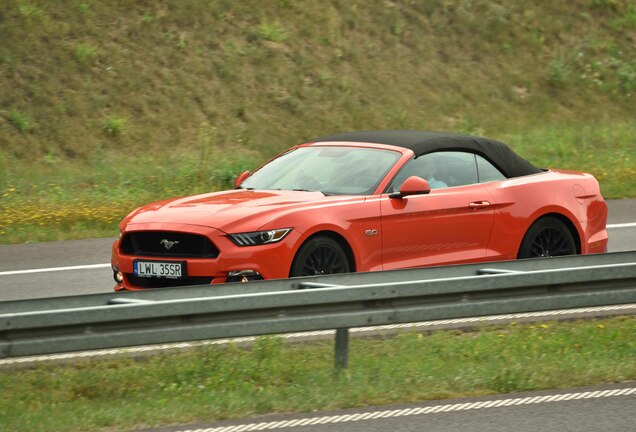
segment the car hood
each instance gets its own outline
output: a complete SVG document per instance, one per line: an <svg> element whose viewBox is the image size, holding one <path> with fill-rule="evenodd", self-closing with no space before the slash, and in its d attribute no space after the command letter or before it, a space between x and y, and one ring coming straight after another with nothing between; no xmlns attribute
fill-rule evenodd
<svg viewBox="0 0 636 432"><path fill-rule="evenodd" d="M337 200L342 200L344 197L326 197L320 192L231 190L157 202L141 207L133 212L123 221L123 225L147 223L172 223L204 226L218 229L227 232L234 232L257 230L280 215L296 209L310 207L326 201Z"/></svg>

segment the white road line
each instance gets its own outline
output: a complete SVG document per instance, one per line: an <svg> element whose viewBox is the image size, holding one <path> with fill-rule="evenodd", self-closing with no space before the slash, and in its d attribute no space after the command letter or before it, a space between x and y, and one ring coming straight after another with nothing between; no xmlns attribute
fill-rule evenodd
<svg viewBox="0 0 636 432"><path fill-rule="evenodd" d="M79 270L101 268L105 268L110 267L110 262L105 264L99 264L85 265L75 266L59 267L47 268L31 269L10 271L6 271L0 272L0 276L16 275L49 272L66 271ZM636 227L636 222L632 223L610 224L606 225L606 229L625 228L629 228Z"/></svg>
<svg viewBox="0 0 636 432"><path fill-rule="evenodd" d="M626 396L636 395L636 388L621 388L602 391L567 393L560 393L542 396L532 396L520 398L509 398L469 403L460 403L417 407L409 409L379 410L356 414L308 417L288 420L253 423L246 423L234 425L199 429L186 429L181 432L244 432L260 430L271 430L321 424L335 424L368 420L405 417L410 416L453 412L503 407L525 405L532 405L557 402L579 400Z"/></svg>
<svg viewBox="0 0 636 432"><path fill-rule="evenodd" d="M489 324L526 319L558 319L560 315L576 316L590 313L609 312L632 314L636 313L636 303L618 305L567 309L538 312L519 313L429 321L368 327L350 328L351 333L361 334L386 330L407 329L417 329L423 327L429 330L455 325L460 326L465 326ZM160 344L123 348L106 349L87 351L0 359L0 367L6 365L28 364L47 361L68 360L83 358L96 358L102 356L111 356L125 354L133 354L168 350L185 349L214 345L225 345L231 343L255 342L260 337L250 336L236 338ZM335 330L318 330L320 331L300 332L277 335L283 339L291 340L319 336L329 336L335 334Z"/></svg>
<svg viewBox="0 0 636 432"><path fill-rule="evenodd" d="M112 266L109 262L105 264L97 264L85 265L73 266L50 268L45 268L33 269L10 271L6 271L0 272L0 276L16 275L23 274L41 273L46 272L66 271L73 270L82 270L87 269L104 268Z"/></svg>
<svg viewBox="0 0 636 432"><path fill-rule="evenodd" d="M610 224L606 225L607 230L608 229L619 228L629 228L636 227L636 223L621 223L619 224Z"/></svg>

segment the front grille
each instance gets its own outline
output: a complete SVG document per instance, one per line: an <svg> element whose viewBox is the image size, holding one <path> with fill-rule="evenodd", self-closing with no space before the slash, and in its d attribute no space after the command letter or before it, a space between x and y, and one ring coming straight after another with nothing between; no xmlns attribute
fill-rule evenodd
<svg viewBox="0 0 636 432"><path fill-rule="evenodd" d="M213 279L212 277L192 277L184 279L153 278L139 277L131 274L125 274L126 277L129 283L134 286L140 288L161 288L185 286L198 285L206 285L211 283Z"/></svg>
<svg viewBox="0 0 636 432"><path fill-rule="evenodd" d="M126 233L122 239L120 248L123 253L127 255L167 257L174 258L216 258L219 253L218 248L206 237L201 235L175 232L153 231L139 231L135 232Z"/></svg>

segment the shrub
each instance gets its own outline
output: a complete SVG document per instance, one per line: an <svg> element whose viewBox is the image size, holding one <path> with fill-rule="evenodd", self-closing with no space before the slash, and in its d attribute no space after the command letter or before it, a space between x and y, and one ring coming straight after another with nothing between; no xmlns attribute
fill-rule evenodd
<svg viewBox="0 0 636 432"><path fill-rule="evenodd" d="M289 35L285 29L281 25L277 23L263 22L257 28L257 35L259 39L265 40L273 42L282 42L288 39Z"/></svg>
<svg viewBox="0 0 636 432"><path fill-rule="evenodd" d="M81 44L76 48L75 55L77 60L82 63L88 62L92 60L96 57L98 53L98 49L94 46L89 44Z"/></svg>
<svg viewBox="0 0 636 432"><path fill-rule="evenodd" d="M29 131L32 127L31 122L27 118L25 114L17 110L13 109L9 111L8 119L10 123L15 127L22 133Z"/></svg>
<svg viewBox="0 0 636 432"><path fill-rule="evenodd" d="M107 133L114 136L118 136L122 134L125 130L127 121L125 118L117 116L111 116L105 121L104 128Z"/></svg>

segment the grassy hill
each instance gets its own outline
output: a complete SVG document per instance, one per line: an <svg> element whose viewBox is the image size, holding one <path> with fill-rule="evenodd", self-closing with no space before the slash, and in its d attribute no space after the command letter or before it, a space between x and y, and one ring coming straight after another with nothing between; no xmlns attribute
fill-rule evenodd
<svg viewBox="0 0 636 432"><path fill-rule="evenodd" d="M224 188L238 171L255 166L280 150L311 137L351 130L397 128L458 131L485 135L508 143L537 165L585 170L596 174L607 197L636 196L636 6L629 0L590 0L521 2L481 0L373 1L256 0L228 1L131 1L3 0L0 9L0 243L116 234L116 222L128 211L149 199Z"/></svg>

